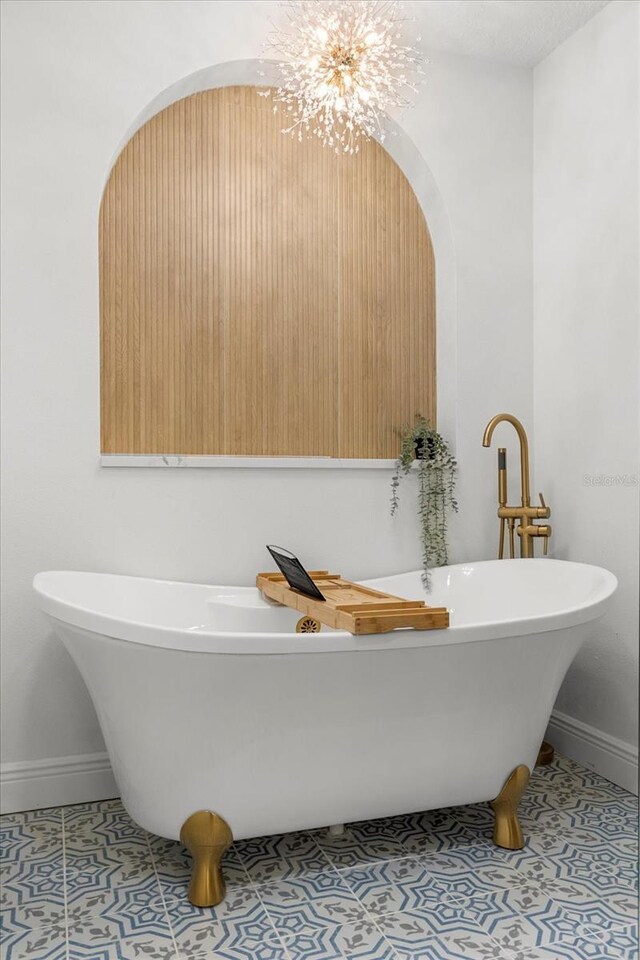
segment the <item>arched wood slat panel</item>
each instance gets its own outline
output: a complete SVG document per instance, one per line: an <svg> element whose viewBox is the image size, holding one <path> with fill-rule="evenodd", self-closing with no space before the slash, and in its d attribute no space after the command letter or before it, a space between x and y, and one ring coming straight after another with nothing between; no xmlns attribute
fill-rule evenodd
<svg viewBox="0 0 640 960"><path fill-rule="evenodd" d="M101 445L103 453L368 457L394 457L399 450L395 428L419 411L436 421L434 253L424 217L405 175L378 143L367 143L356 157L337 157L315 140L297 141L281 134L282 119L255 87L227 87L192 95L157 114L134 135L118 158L107 183L100 211Z"/></svg>

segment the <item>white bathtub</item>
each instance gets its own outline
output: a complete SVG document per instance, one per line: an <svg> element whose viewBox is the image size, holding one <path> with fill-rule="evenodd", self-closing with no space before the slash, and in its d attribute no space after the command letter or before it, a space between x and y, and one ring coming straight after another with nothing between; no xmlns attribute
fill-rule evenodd
<svg viewBox="0 0 640 960"><path fill-rule="evenodd" d="M208 808L225 818L236 839L493 799L517 765L533 767L560 684L581 643L596 632L618 582L605 569L569 562L537 559L470 563L435 570L427 602L450 608L450 629L357 637L324 628L320 634L295 634L296 612L264 602L255 589L211 586L100 574L57 571L37 574L33 584L42 608L78 666L93 698L124 805L136 822L156 834L177 839L183 822L195 811ZM410 599L425 598L418 571L366 582Z"/></svg>

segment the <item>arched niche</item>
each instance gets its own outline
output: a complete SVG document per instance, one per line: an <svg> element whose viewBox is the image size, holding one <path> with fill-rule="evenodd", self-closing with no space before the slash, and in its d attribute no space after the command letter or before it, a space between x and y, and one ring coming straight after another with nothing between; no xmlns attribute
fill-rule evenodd
<svg viewBox="0 0 640 960"><path fill-rule="evenodd" d="M370 143L357 158L337 158L315 141L294 142L280 133L282 121L252 85L242 84L190 91L184 86L172 92L180 98L152 104L114 163L104 193L100 221L102 384L102 451L107 454L321 457L358 460L392 458L397 452L396 427L419 410L436 420L434 252L422 208L403 171L378 143Z"/></svg>

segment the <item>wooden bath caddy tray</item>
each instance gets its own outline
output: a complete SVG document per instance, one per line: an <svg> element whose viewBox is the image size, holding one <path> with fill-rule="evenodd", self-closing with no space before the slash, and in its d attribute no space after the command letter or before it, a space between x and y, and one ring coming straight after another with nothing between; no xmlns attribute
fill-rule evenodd
<svg viewBox="0 0 640 960"><path fill-rule="evenodd" d="M282 573L261 573L257 575L256 586L267 598L298 611L305 616L334 629L345 630L356 635L386 633L396 629L411 628L418 630L442 629L449 627L449 613L445 607L429 607L422 601L407 600L343 579L339 574L331 574L327 571L310 571L309 575L324 597L325 601L312 598L290 587Z"/></svg>

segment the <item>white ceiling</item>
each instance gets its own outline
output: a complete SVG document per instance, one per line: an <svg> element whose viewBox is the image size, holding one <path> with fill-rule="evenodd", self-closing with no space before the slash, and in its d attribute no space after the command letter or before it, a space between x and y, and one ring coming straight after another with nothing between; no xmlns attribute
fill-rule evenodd
<svg viewBox="0 0 640 960"><path fill-rule="evenodd" d="M609 0L411 0L404 4L407 13L418 21L412 25L421 36L421 46L427 49L440 50L525 66L533 66L544 58L565 39L578 29L607 4Z"/></svg>

